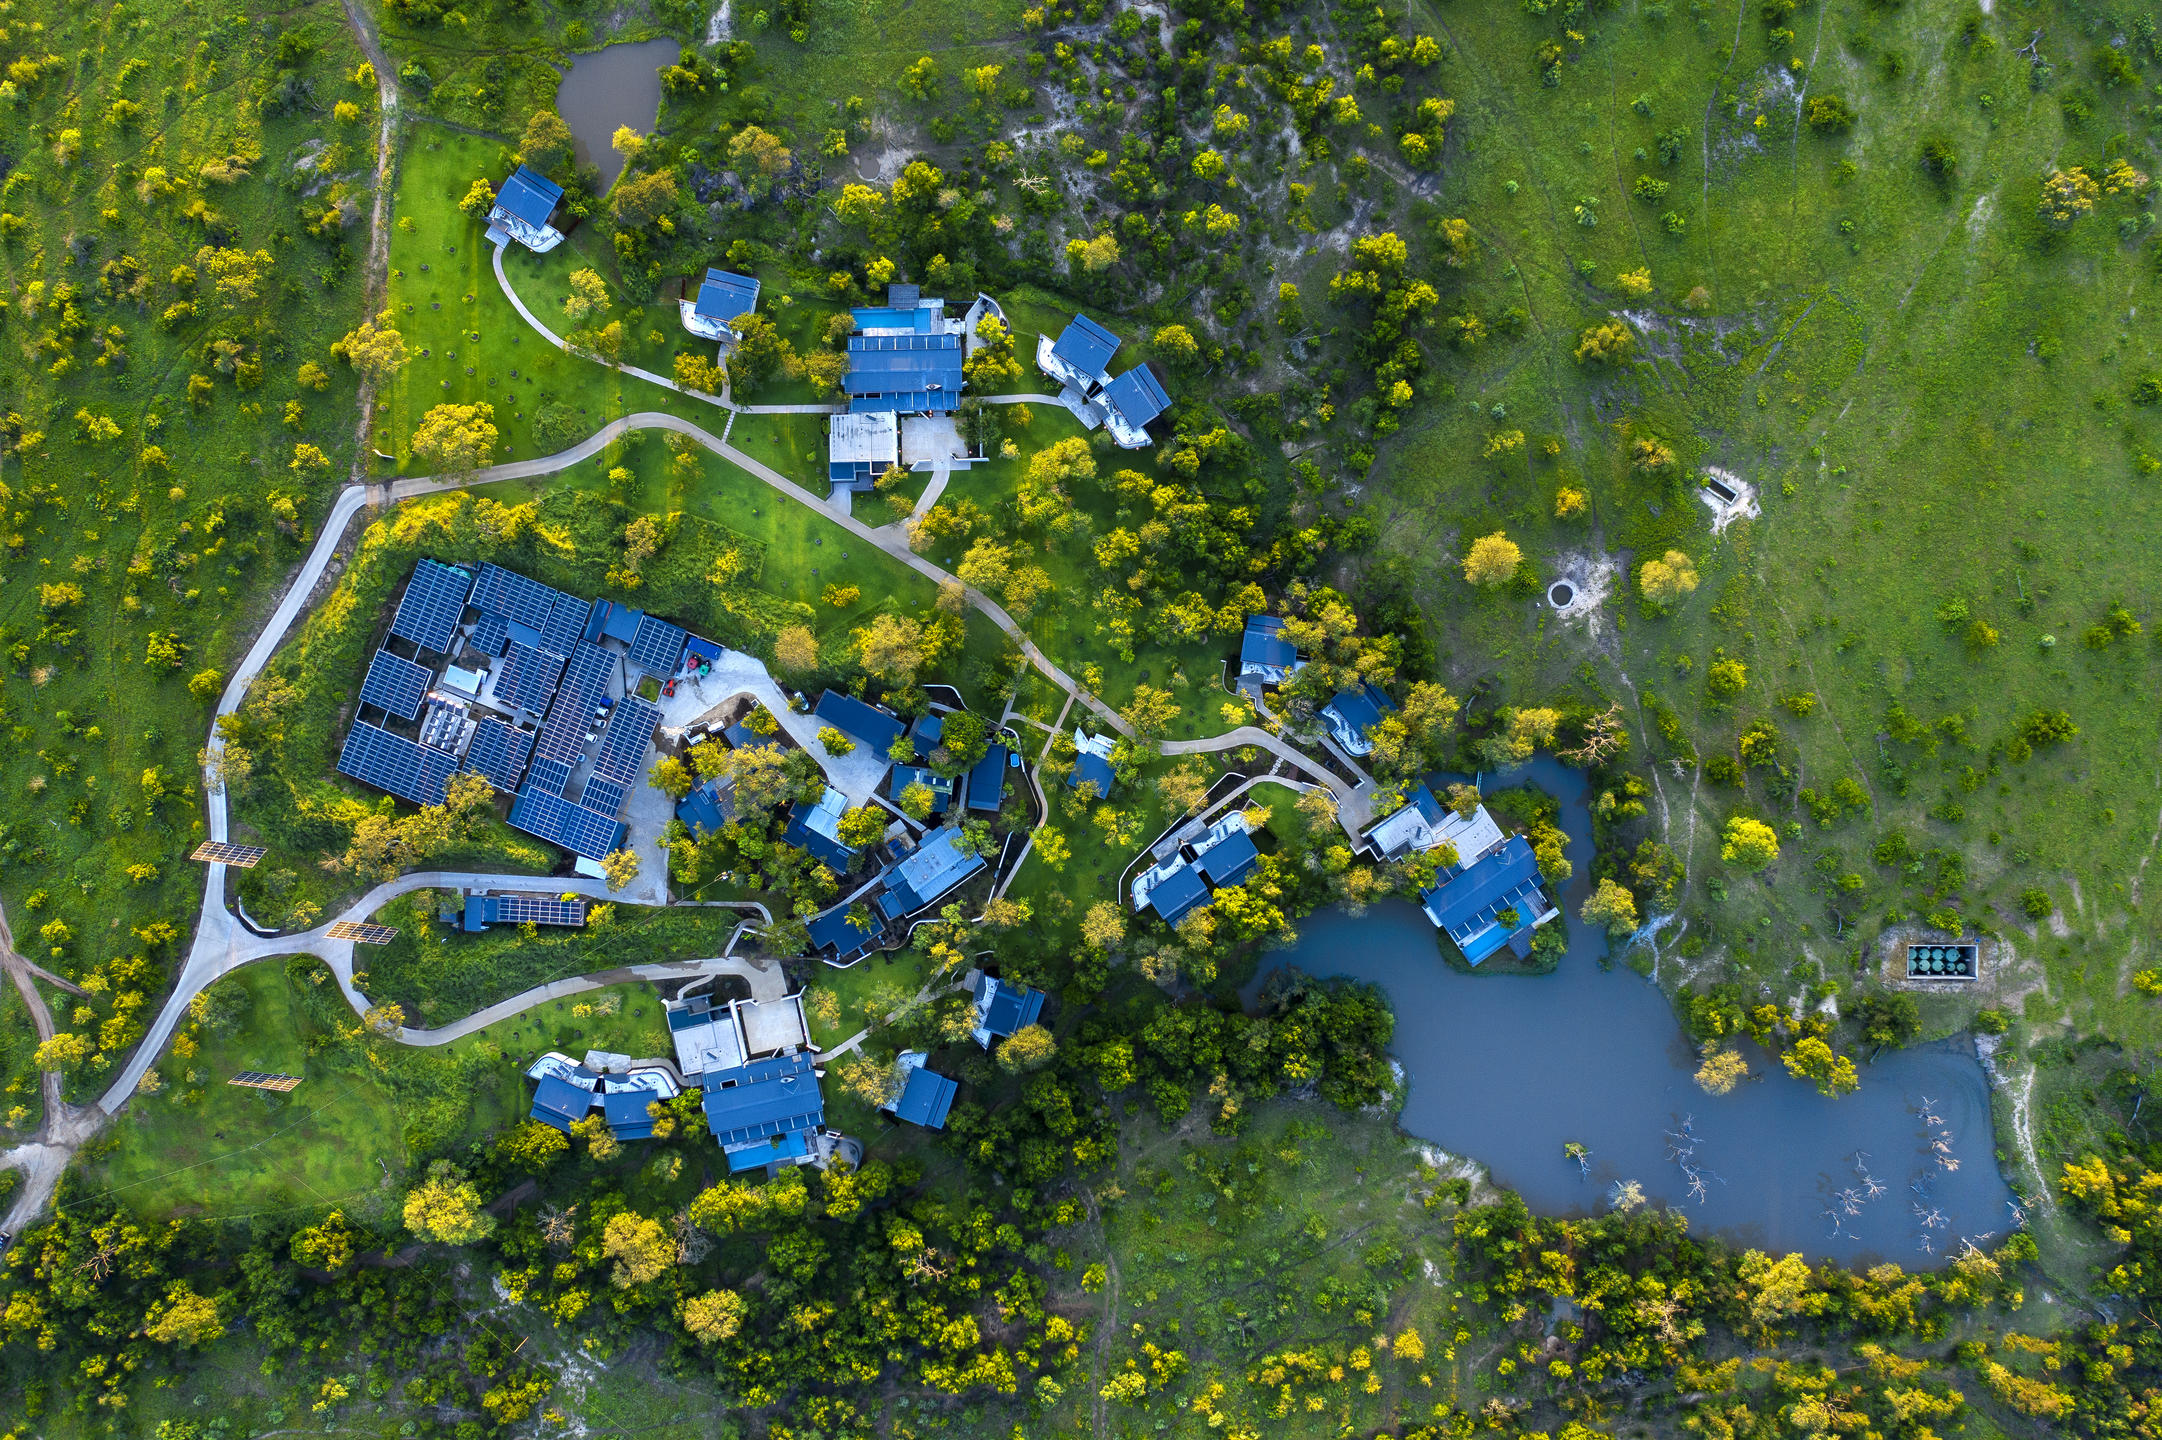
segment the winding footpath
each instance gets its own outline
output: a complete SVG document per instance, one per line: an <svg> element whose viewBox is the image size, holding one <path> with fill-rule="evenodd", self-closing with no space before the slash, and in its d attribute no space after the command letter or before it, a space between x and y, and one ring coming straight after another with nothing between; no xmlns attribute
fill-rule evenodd
<svg viewBox="0 0 2162 1440"><path fill-rule="evenodd" d="M628 432L655 429L681 434L939 585L959 586L969 602L1002 630L1037 670L1117 733L1135 739L1132 726L1045 656L1001 605L911 550L903 523L875 528L817 498L724 438L667 411L638 411L613 420L578 444L555 454L452 474L348 484L336 497L313 546L221 693L205 749L206 838L228 841L231 822L221 776L225 746L215 721L233 713L308 606L359 513L450 490L556 474L590 459ZM367 1016L371 1004L354 983L354 942L328 937L336 920L366 920L395 898L421 888L490 889L526 887L606 897L605 883L587 878L429 871L404 876L374 887L332 921L304 933L264 937L249 932L226 905L226 864L209 863L193 941L170 994L119 1075L93 1106L66 1105L58 1072L43 1073L45 1117L37 1138L0 1155L0 1168L19 1171L26 1181L0 1228L17 1233L45 1209L73 1153L119 1113L167 1045L195 996L241 966L277 957L311 954L329 966L354 1014ZM628 980L733 975L745 979L757 1000L781 998L786 985L779 960L732 956L741 926L720 958L615 969L544 984L438 1029L399 1028L396 1039L414 1046L440 1046L546 1002ZM1246 726L1222 736L1160 744L1162 754L1197 754L1257 745L1330 787L1346 820L1362 827L1371 810L1371 783L1354 787L1273 734ZM0 915L0 962L28 1006L42 1042L55 1032L51 1016L31 978L75 989L21 958ZM749 406L693 390L652 372L624 365L622 372L725 413L829 413L832 406ZM531 328L560 350L579 353L535 317L508 282L500 246L492 262L501 291ZM385 141L396 119L396 90L383 84ZM991 398L1000 403L1057 402L1058 396L1021 394ZM845 1054L865 1038L858 1033L826 1053ZM376 230L383 220L381 161Z"/></svg>

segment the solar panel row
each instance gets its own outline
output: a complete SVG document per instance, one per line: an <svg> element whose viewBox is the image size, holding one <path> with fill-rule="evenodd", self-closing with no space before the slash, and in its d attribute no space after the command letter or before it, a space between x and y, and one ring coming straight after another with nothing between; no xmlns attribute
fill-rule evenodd
<svg viewBox="0 0 2162 1440"><path fill-rule="evenodd" d="M474 585L470 603L478 609L491 612L538 631L546 626L560 592L520 574L489 563L482 565Z"/></svg>
<svg viewBox="0 0 2162 1440"><path fill-rule="evenodd" d="M442 805L445 801L447 782L458 766L455 757L443 751L419 745L366 722L356 721L349 731L337 764L339 772L418 805Z"/></svg>
<svg viewBox="0 0 2162 1440"><path fill-rule="evenodd" d="M600 860L610 853L624 827L611 815L603 815L529 786L514 802L509 821L516 828L589 859Z"/></svg>
<svg viewBox="0 0 2162 1440"><path fill-rule="evenodd" d="M482 614L476 622L471 639L472 646L489 655L500 656L504 653L508 640L508 622L504 616L492 612Z"/></svg>
<svg viewBox="0 0 2162 1440"><path fill-rule="evenodd" d="M328 938L371 944L388 944L399 932L397 928L370 923L340 920L332 923L325 932Z"/></svg>
<svg viewBox="0 0 2162 1440"><path fill-rule="evenodd" d="M495 689L495 696L507 705L536 714L545 713L556 690L566 662L562 656L514 641L510 643L507 660L499 672Z"/></svg>
<svg viewBox="0 0 2162 1440"><path fill-rule="evenodd" d="M609 679L615 663L612 653L581 643L575 650L541 730L535 749L538 755L575 764L582 752L594 718L593 713L607 693Z"/></svg>
<svg viewBox="0 0 2162 1440"><path fill-rule="evenodd" d="M570 780L574 767L572 763L547 757L535 757L530 763L525 782L527 787L560 796Z"/></svg>
<svg viewBox="0 0 2162 1440"><path fill-rule="evenodd" d="M218 841L204 841L197 846L190 856L192 860L226 864L242 868L252 868L268 853L264 847L244 845Z"/></svg>
<svg viewBox="0 0 2162 1440"><path fill-rule="evenodd" d="M627 787L618 782L596 775L588 779L578 803L598 813L615 815L620 813Z"/></svg>
<svg viewBox="0 0 2162 1440"><path fill-rule="evenodd" d="M660 710L637 696L626 696L615 705L594 760L594 774L627 785L636 783L646 753L660 719Z"/></svg>
<svg viewBox="0 0 2162 1440"><path fill-rule="evenodd" d="M484 776L500 791L515 792L524 773L533 747L533 734L490 717L478 719L466 756L466 767Z"/></svg>
<svg viewBox="0 0 2162 1440"><path fill-rule="evenodd" d="M229 1085L279 1092L288 1092L297 1087L302 1077L274 1072L243 1071L228 1081Z"/></svg>
<svg viewBox="0 0 2162 1440"><path fill-rule="evenodd" d="M641 618L629 647L630 663L647 673L666 678L674 675L688 639L687 633L682 628L647 615Z"/></svg>
<svg viewBox="0 0 2162 1440"><path fill-rule="evenodd" d="M360 693L360 703L377 707L401 719L410 720L417 715L432 678L431 670L380 649L372 659Z"/></svg>
<svg viewBox="0 0 2162 1440"><path fill-rule="evenodd" d="M592 603L559 592L546 625L541 628L545 647L565 657L571 655L582 637L592 609Z"/></svg>
<svg viewBox="0 0 2162 1440"><path fill-rule="evenodd" d="M434 653L447 653L473 584L473 577L463 570L424 559L417 564L392 621L390 632Z"/></svg>
<svg viewBox="0 0 2162 1440"><path fill-rule="evenodd" d="M529 923L580 927L585 921L586 906L584 901L565 901L513 895L493 897L498 918L505 923L520 924Z"/></svg>

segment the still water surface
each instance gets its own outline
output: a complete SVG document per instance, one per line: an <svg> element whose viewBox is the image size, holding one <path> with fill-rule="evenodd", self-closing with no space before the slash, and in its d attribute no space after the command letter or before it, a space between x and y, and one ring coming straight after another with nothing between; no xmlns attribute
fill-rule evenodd
<svg viewBox="0 0 2162 1440"><path fill-rule="evenodd" d="M603 192L610 187L624 166L624 157L614 150L611 142L617 128L628 125L643 135L651 134L656 124L661 94L659 70L678 61L680 51L675 41L662 39L615 45L576 57L559 85L556 108L573 133L578 162L600 168Z"/></svg>
<svg viewBox="0 0 2162 1440"><path fill-rule="evenodd" d="M1264 959L1263 975L1280 965L1374 982L1387 992L1397 1017L1393 1050L1409 1076L1402 1128L1455 1154L1472 1157L1542 1213L1572 1215L1602 1210L1614 1181L1637 1180L1651 1201L1687 1212L1693 1225L1741 1244L1851 1262L1892 1259L1926 1268L1965 1238L2001 1237L2011 1223L2013 1196L1995 1161L1989 1085L1967 1037L1887 1054L1862 1067L1859 1092L1828 1100L1753 1047L1747 1047L1756 1078L1725 1098L1706 1095L1692 1081L1697 1056L1661 990L1622 965L1602 970L1605 936L1573 918L1590 886L1591 838L1583 775L1544 758L1485 785L1490 790L1529 779L1560 798L1575 876L1561 888L1571 944L1556 973L1539 977L1463 974L1442 961L1432 924L1412 905L1390 901L1355 919L1336 911L1309 918L1296 945ZM1588 1176L1562 1150L1571 1140L1591 1149ZM1957 1168L1946 1169L1935 1148L1941 1138ZM1695 1196L1686 1165L1704 1179Z"/></svg>

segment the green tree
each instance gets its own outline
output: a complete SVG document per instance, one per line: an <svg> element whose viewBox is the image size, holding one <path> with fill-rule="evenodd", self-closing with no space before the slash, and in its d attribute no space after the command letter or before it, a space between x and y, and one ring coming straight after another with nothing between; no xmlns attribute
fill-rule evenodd
<svg viewBox="0 0 2162 1440"><path fill-rule="evenodd" d="M460 201L458 207L462 213L473 219L484 219L495 206L495 188L488 180L481 178L473 181L466 194Z"/></svg>
<svg viewBox="0 0 2162 1440"><path fill-rule="evenodd" d="M1619 936L1633 932L1639 924L1634 896L1628 889L1609 878L1601 878L1581 908L1580 916L1584 923L1602 925L1610 935Z"/></svg>
<svg viewBox="0 0 2162 1440"><path fill-rule="evenodd" d="M493 1233L497 1221L483 1211L480 1192L458 1167L440 1159L432 1163L423 1182L409 1191L403 1206L403 1220L408 1229L426 1241L456 1245L470 1244Z"/></svg>
<svg viewBox="0 0 2162 1440"><path fill-rule="evenodd" d="M1056 1052L1056 1043L1049 1030L1041 1024L1031 1024L1008 1037L998 1046L997 1059L1001 1067L1010 1074L1021 1074L1040 1069L1051 1062Z"/></svg>
<svg viewBox="0 0 2162 1440"><path fill-rule="evenodd" d="M544 174L553 172L574 156L575 138L566 122L553 110L536 110L529 121L520 144L519 157L521 162Z"/></svg>
<svg viewBox="0 0 2162 1440"><path fill-rule="evenodd" d="M344 360L355 369L380 379L393 374L408 362L409 355L400 332L391 326L392 314L386 309L373 320L363 320L359 326L331 346L333 355Z"/></svg>
<svg viewBox="0 0 2162 1440"><path fill-rule="evenodd" d="M1859 1080L1851 1058L1835 1054L1823 1039L1810 1036L1802 1039L1781 1057L1790 1074L1814 1082L1822 1095L1835 1097L1859 1089Z"/></svg>
<svg viewBox="0 0 2162 1440"><path fill-rule="evenodd" d="M1496 531L1475 541L1461 563L1465 581L1482 588L1491 588L1504 583L1514 575L1523 558L1520 548L1502 532Z"/></svg>
<svg viewBox="0 0 2162 1440"><path fill-rule="evenodd" d="M1736 815L1728 820L1723 832L1721 858L1727 864L1744 870L1759 870L1778 860L1779 850L1777 835L1769 825L1748 816Z"/></svg>
<svg viewBox="0 0 2162 1440"><path fill-rule="evenodd" d="M413 454L453 472L473 471L488 463L498 438L493 406L485 401L466 404L438 404L428 411L410 439Z"/></svg>

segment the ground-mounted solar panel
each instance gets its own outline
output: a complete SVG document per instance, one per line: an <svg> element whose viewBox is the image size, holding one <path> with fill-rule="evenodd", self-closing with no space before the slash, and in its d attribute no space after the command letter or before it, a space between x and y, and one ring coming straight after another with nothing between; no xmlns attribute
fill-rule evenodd
<svg viewBox="0 0 2162 1440"><path fill-rule="evenodd" d="M339 772L418 805L442 805L445 800L447 783L457 767L457 758L445 751L421 745L364 722L355 722L349 731L337 765Z"/></svg>
<svg viewBox="0 0 2162 1440"><path fill-rule="evenodd" d="M558 796L562 795L569 782L575 767L572 763L554 758L536 755L531 761L526 773L525 786Z"/></svg>
<svg viewBox="0 0 2162 1440"><path fill-rule="evenodd" d="M665 678L674 675L688 639L687 632L679 627L648 615L641 618L629 647L629 660L632 665L649 674Z"/></svg>
<svg viewBox="0 0 2162 1440"><path fill-rule="evenodd" d="M397 928L372 923L340 920L332 923L326 930L326 938L378 945L387 944L399 933Z"/></svg>
<svg viewBox="0 0 2162 1440"><path fill-rule="evenodd" d="M491 563L482 565L473 588L471 603L478 609L496 614L538 631L545 628L560 593L539 582Z"/></svg>
<svg viewBox="0 0 2162 1440"><path fill-rule="evenodd" d="M411 720L418 714L433 676L429 669L380 649L375 654L364 679L359 698L361 704L374 706L400 719Z"/></svg>
<svg viewBox="0 0 2162 1440"><path fill-rule="evenodd" d="M576 927L584 925L587 907L585 901L566 901L526 896L509 895L489 897L494 901L497 917L503 923L520 924L529 923Z"/></svg>
<svg viewBox="0 0 2162 1440"><path fill-rule="evenodd" d="M612 815L619 815L628 788L619 782L596 775L588 780L578 803L587 808L597 812Z"/></svg>
<svg viewBox="0 0 2162 1440"><path fill-rule="evenodd" d="M290 1092L301 1083L303 1077L274 1072L243 1071L228 1080L229 1085L281 1093Z"/></svg>
<svg viewBox="0 0 2162 1440"><path fill-rule="evenodd" d="M471 647L491 656L501 656L505 651L509 640L508 620L500 614L490 612L481 614L474 627L470 642Z"/></svg>
<svg viewBox="0 0 2162 1440"><path fill-rule="evenodd" d="M592 608L592 602L559 593L553 606L547 623L541 628L544 647L566 657L571 656L582 639Z"/></svg>
<svg viewBox="0 0 2162 1440"><path fill-rule="evenodd" d="M514 641L510 645L505 663L498 671L494 694L503 703L536 714L544 714L555 694L566 662L557 654Z"/></svg>
<svg viewBox="0 0 2162 1440"><path fill-rule="evenodd" d="M515 792L524 776L534 743L533 734L488 716L477 721L465 758L466 768L482 775L500 791Z"/></svg>
<svg viewBox="0 0 2162 1440"><path fill-rule="evenodd" d="M204 841L196 847L190 856L191 860L230 865L239 868L253 868L268 853L264 847L234 844L220 841Z"/></svg>
<svg viewBox="0 0 2162 1440"><path fill-rule="evenodd" d="M526 787L515 800L509 820L512 826L587 859L600 860L610 853L623 827L616 819L573 804L556 795Z"/></svg>
<svg viewBox="0 0 2162 1440"><path fill-rule="evenodd" d="M473 577L463 570L425 559L418 562L392 621L389 631L424 649L441 654L447 654L473 585Z"/></svg>
<svg viewBox="0 0 2162 1440"><path fill-rule="evenodd" d="M594 774L627 785L635 783L662 714L655 706L635 696L626 696L615 705L594 761Z"/></svg>

